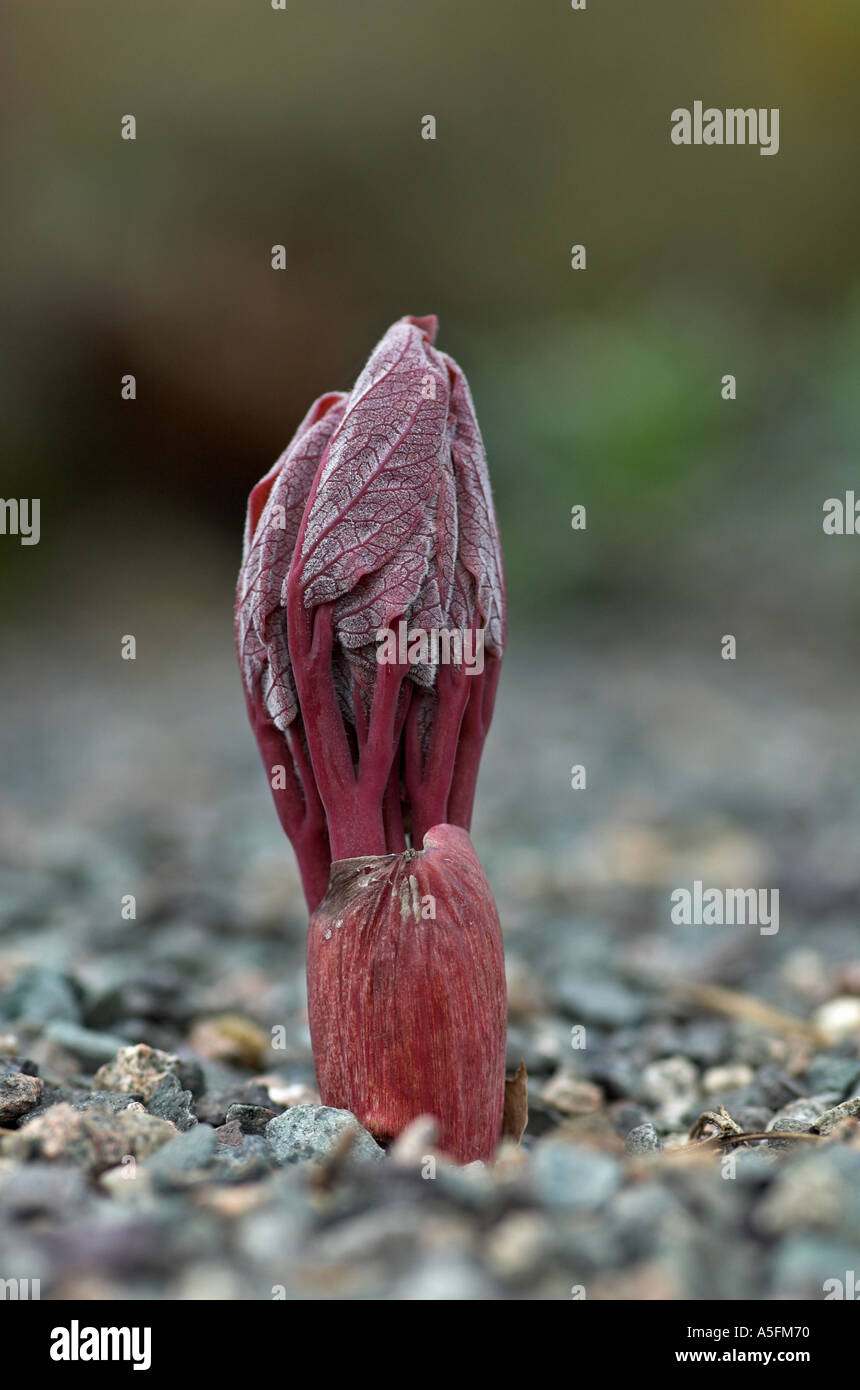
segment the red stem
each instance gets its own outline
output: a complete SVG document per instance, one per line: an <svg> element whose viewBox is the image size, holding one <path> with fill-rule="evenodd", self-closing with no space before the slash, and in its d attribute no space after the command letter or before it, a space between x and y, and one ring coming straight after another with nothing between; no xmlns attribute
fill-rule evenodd
<svg viewBox="0 0 860 1390"><path fill-rule="evenodd" d="M491 721L502 661L494 655L486 655L484 670L481 675L469 678L471 687L461 729L447 809L447 821L469 831L482 749Z"/></svg>

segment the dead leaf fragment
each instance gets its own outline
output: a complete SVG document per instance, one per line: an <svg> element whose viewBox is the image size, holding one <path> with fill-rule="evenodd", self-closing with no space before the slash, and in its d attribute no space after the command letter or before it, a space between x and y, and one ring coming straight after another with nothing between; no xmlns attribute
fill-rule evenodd
<svg viewBox="0 0 860 1390"><path fill-rule="evenodd" d="M514 1076L505 1079L505 1093L502 1129L502 1139L510 1139L519 1144L528 1122L528 1106L527 1073L524 1061L522 1059Z"/></svg>

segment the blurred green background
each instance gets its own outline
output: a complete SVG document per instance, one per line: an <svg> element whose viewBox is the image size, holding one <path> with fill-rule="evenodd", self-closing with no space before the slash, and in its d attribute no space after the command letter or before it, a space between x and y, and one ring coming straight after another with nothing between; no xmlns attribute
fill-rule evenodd
<svg viewBox="0 0 860 1390"><path fill-rule="evenodd" d="M94 1L82 8L48 0L6 11L3 171L9 209L3 296L5 494L42 497L41 546L0 545L1 573L16 595L6 618L62 596L83 615L120 593L142 600L181 571L227 615L247 491L282 449L314 396L350 385L375 340L402 313L438 313L441 345L468 371L487 445L505 544L513 615L526 621L564 609L629 620L658 608L694 617L719 604L768 629L858 631L855 540L822 536L821 502L857 483L860 312L857 102L860 8L855 0L593 1L579 14L564 0L288 2L281 13L266 0ZM717 106L780 107L780 153L766 159L750 148L678 148L669 143L670 111L699 99ZM588 506L588 532L570 532L571 504ZM570 269L571 244L587 245L588 270ZM137 376L137 402L120 401L120 377ZM738 400L720 400L722 374L737 375ZM272 244L287 246L287 270L270 269ZM120 140L123 114L136 115L137 141ZM437 140L420 139L421 116L436 116Z"/></svg>

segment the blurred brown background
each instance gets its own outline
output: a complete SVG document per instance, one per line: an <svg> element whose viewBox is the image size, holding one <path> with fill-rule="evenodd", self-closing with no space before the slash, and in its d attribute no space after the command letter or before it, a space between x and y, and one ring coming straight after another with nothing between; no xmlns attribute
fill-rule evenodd
<svg viewBox="0 0 860 1390"><path fill-rule="evenodd" d="M484 4L292 3L281 13L262 0L132 6L99 0L79 10L51 0L6 14L3 167L9 210L4 285L6 495L42 496L41 546L0 546L0 562L19 616L61 586L86 614L111 593L155 594L168 566L186 565L216 603L229 603L246 492L284 446L311 400L325 389L349 387L372 344L400 314L438 312L441 342L468 370L487 442L505 542L513 610L532 617L574 602L623 620L641 606L693 613L734 593L764 627L858 623L852 542L822 538L821 502L856 481L860 324L856 94L860 13L854 0L597 3L576 14L565 0ZM679 149L669 142L669 112L699 99L718 106L780 107L780 152L772 158L748 148ZM570 535L571 503L589 506L589 532ZM569 269L572 243L587 244L588 271ZM738 401L720 401L720 377L737 374ZM420 139L420 118L431 112L439 123L436 142ZM120 377L137 376L137 402L120 402ZM287 271L270 269L272 244L287 246ZM136 115L137 141L120 140L123 114Z"/></svg>

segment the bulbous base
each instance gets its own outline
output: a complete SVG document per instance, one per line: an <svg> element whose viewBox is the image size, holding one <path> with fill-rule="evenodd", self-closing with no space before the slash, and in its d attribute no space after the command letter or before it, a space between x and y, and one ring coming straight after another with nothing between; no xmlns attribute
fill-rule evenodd
<svg viewBox="0 0 860 1390"><path fill-rule="evenodd" d="M422 850L340 860L333 863L327 894L310 921L307 964L309 1023L322 1103L348 1109L380 1140L390 1140L419 1115L433 1114L440 1123L439 1148L461 1163L492 1158L499 1142L504 1104L506 1028L506 992L502 935L492 892L465 829L440 824L425 833Z"/></svg>

